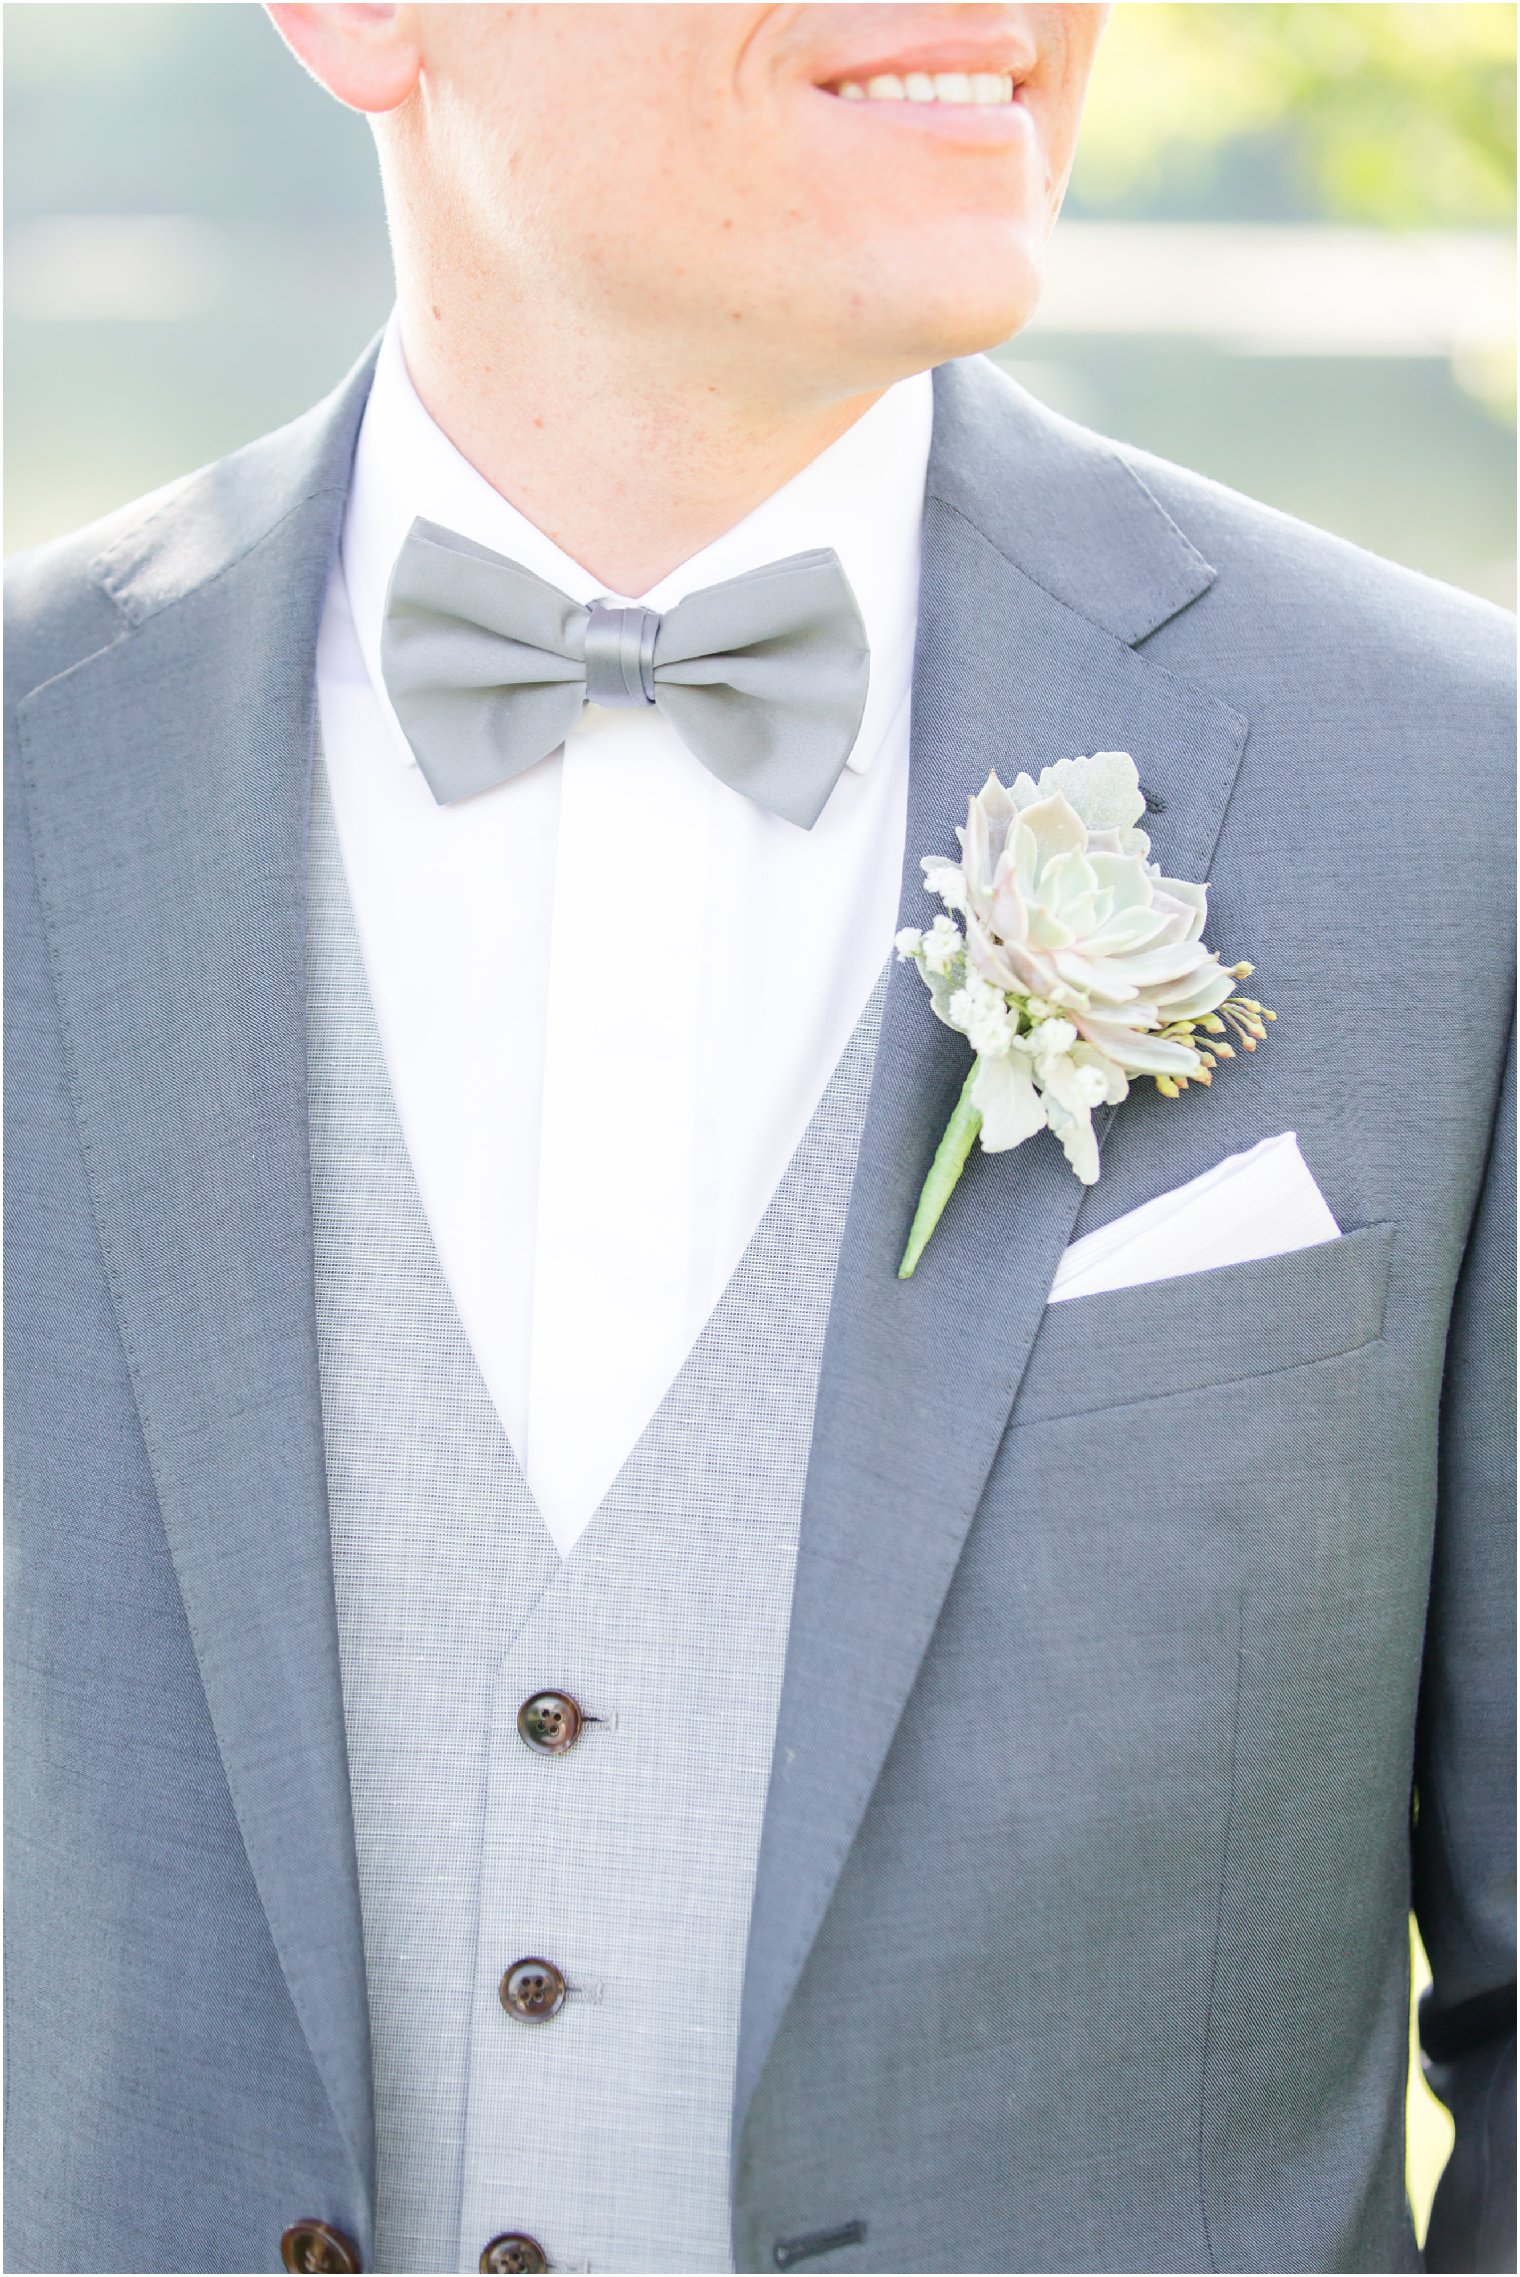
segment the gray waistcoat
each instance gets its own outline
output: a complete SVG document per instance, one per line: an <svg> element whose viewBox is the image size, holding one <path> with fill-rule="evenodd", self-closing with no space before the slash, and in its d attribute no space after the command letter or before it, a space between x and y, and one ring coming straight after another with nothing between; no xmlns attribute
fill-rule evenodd
<svg viewBox="0 0 1520 2277"><path fill-rule="evenodd" d="M379 2150L378 2268L409 2271L473 2270L494 2235L528 2232L557 2266L608 2272L730 2269L729 2128L744 1951L789 1615L796 1541L822 1341L880 1020L880 985L747 1252L672 1389L569 1559L559 1559L489 1401L438 1265L394 1113L320 767L311 845L310 1085L317 1303L333 1552L373 2038ZM566 1755L538 1755L518 1737L518 1706L541 1688L567 1690L596 1722ZM528 1955L552 1961L572 1987L560 2014L538 2025L509 2018L497 1994L503 1971Z"/></svg>

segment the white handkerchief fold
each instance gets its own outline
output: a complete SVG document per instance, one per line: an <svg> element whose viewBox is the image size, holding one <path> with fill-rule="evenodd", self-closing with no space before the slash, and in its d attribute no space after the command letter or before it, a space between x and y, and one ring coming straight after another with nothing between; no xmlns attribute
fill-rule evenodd
<svg viewBox="0 0 1520 2277"><path fill-rule="evenodd" d="M1061 1260L1048 1301L1058 1302L1277 1255L1337 1239L1341 1232L1298 1148L1296 1133L1286 1132L1226 1159L1200 1177L1156 1198L1069 1245Z"/></svg>

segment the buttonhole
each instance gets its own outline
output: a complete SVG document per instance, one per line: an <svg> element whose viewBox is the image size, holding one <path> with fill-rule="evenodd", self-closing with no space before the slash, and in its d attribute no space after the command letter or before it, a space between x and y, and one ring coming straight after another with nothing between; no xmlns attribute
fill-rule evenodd
<svg viewBox="0 0 1520 2277"><path fill-rule="evenodd" d="M805 2261L815 2259L865 2242L868 2227L863 2220L855 2220L831 2230L805 2234L794 2238L778 2240L773 2247L772 2260L778 2270L790 2270Z"/></svg>
<svg viewBox="0 0 1520 2277"><path fill-rule="evenodd" d="M566 1984L567 1999L577 1999L595 2005L601 2004L603 1996L603 1985L601 1980L584 1980Z"/></svg>
<svg viewBox="0 0 1520 2277"><path fill-rule="evenodd" d="M1143 783L1140 787L1146 810L1152 813L1159 813L1165 811L1166 802L1162 796L1150 790Z"/></svg>

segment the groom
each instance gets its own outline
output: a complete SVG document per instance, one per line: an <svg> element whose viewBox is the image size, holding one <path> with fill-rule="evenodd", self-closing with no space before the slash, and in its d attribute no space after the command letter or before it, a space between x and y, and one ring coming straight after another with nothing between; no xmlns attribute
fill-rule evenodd
<svg viewBox="0 0 1520 2277"><path fill-rule="evenodd" d="M1091 6L513 7L278 6L282 34L334 96L373 115L397 260L398 310L375 355L296 425L16 566L11 619L9 2267L15 2270L1402 2270L1420 2266L1402 2181L1410 1902L1435 1969L1421 2029L1456 2135L1425 2266L1512 2267L1509 1621L1508 623L1493 610L1052 416L976 357L1030 314L1101 17ZM982 784L1100 750L1134 755L1155 862L1210 891L1207 945L1257 966L1271 1042L1169 1099L1144 1082L1099 1117L1102 1180L1081 1184L1049 1131L971 1159L911 1280L896 1271L920 1187L973 1055L892 948ZM1067 867L1052 959L1094 922L1085 874Z"/></svg>

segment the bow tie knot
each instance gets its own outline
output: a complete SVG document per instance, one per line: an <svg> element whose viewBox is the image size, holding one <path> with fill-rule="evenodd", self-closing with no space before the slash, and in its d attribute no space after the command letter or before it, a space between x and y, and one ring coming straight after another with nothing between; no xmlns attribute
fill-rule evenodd
<svg viewBox="0 0 1520 2277"><path fill-rule="evenodd" d="M810 829L834 788L858 736L870 673L864 624L837 557L830 549L802 553L690 594L665 612L598 599L585 607L512 560L419 518L403 543L388 593L381 645L382 672L394 709L435 799L448 804L509 781L563 744L585 703L620 709L657 706L679 738L716 779L790 822Z"/></svg>
<svg viewBox="0 0 1520 2277"><path fill-rule="evenodd" d="M610 707L639 707L656 703L654 668L655 644L662 620L660 612L634 605L620 606L599 598L591 603L584 635L585 702Z"/></svg>

